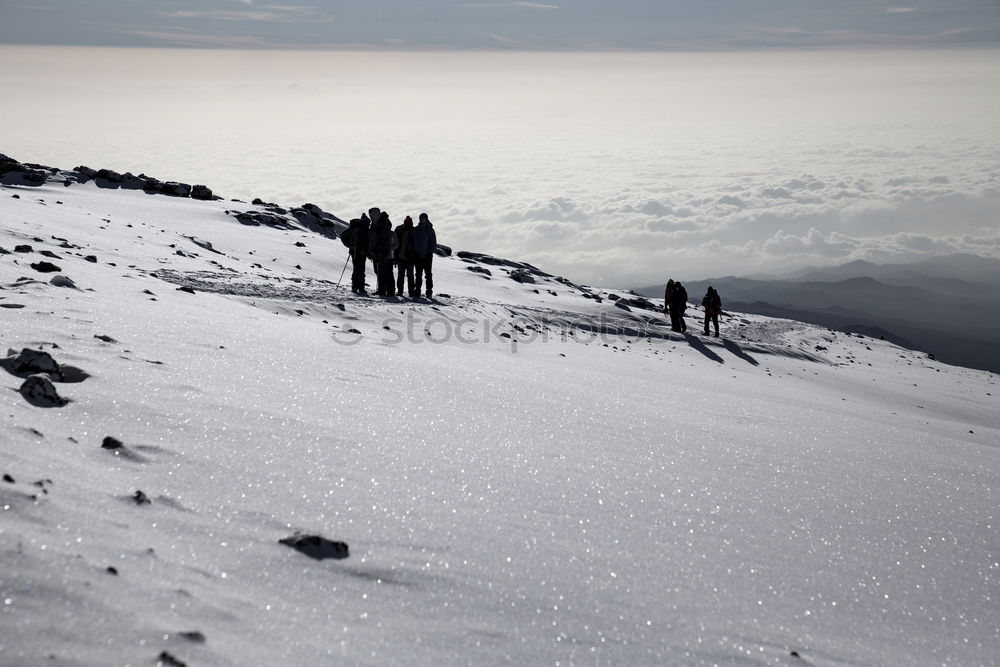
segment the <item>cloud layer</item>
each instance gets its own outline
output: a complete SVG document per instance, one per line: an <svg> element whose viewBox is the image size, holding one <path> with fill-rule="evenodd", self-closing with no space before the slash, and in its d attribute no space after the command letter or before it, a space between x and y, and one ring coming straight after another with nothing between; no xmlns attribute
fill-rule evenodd
<svg viewBox="0 0 1000 667"><path fill-rule="evenodd" d="M525 260L579 281L629 286L680 278L771 272L856 259L895 260L960 251L1000 257L1000 75L998 51L702 55L377 54L251 53L209 56L198 52L19 52L0 49L0 56L32 63L31 77L15 67L0 76L0 86L21 91L7 108L22 124L0 128L2 151L19 159L71 167L81 163L207 184L226 196L294 203L311 201L347 217L378 204L397 219L426 210L437 225L441 241L455 247Z"/></svg>

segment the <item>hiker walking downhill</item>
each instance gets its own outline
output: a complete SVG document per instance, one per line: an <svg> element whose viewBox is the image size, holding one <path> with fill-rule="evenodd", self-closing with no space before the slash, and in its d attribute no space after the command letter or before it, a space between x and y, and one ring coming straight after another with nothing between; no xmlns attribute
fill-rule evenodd
<svg viewBox="0 0 1000 667"><path fill-rule="evenodd" d="M395 257L397 267L396 296L403 296L404 276L405 276L408 296L414 298L420 295L415 291L414 280L414 267L412 247L412 235L414 228L411 216L406 216L403 223L395 228L394 232L397 242Z"/></svg>
<svg viewBox="0 0 1000 667"><path fill-rule="evenodd" d="M664 299L664 315L670 319L671 323L671 328L674 329L676 324L672 314L670 306L675 288L675 284L673 279L669 279L666 285Z"/></svg>
<svg viewBox="0 0 1000 667"><path fill-rule="evenodd" d="M674 283L674 290L671 297L670 307L672 324L672 330L679 332L686 332L687 327L684 319L684 315L687 305L688 296L686 290L680 281Z"/></svg>
<svg viewBox="0 0 1000 667"><path fill-rule="evenodd" d="M433 295L432 261L436 245L436 233L426 213L420 213L419 222L412 232L411 249L413 253L415 268L415 295L419 298L423 280L426 276L426 290L425 295L429 300Z"/></svg>
<svg viewBox="0 0 1000 667"><path fill-rule="evenodd" d="M721 299L717 291L711 286L709 286L706 294L703 298L702 303L704 310L704 335L709 335L709 326L710 320L714 325L714 333L715 337L719 337L719 316L721 312Z"/></svg>

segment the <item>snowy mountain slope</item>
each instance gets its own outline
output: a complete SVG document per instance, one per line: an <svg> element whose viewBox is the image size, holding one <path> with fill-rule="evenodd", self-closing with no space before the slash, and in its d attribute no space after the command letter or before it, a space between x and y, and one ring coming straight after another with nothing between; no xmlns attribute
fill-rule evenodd
<svg viewBox="0 0 1000 667"><path fill-rule="evenodd" d="M265 207L60 183L55 177L42 186L0 186L0 344L11 349L3 378L0 511L0 665L650 664L995 664L1000 653L998 495L997 376L945 365L887 343L784 320L731 314L719 339L671 334L656 311L530 269L513 281L501 260L475 255L435 259L436 302L358 298L337 282L347 251L322 225L301 223L290 211L277 224L241 225L235 214ZM43 350L64 367L60 407L25 399L13 361L24 348ZM348 543L348 557L314 559L278 542L299 532ZM52 275L71 279L75 287L54 286Z"/></svg>

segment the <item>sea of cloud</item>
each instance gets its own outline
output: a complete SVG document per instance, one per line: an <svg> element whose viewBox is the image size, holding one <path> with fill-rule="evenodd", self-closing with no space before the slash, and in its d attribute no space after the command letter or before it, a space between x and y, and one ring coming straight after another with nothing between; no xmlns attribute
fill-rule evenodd
<svg viewBox="0 0 1000 667"><path fill-rule="evenodd" d="M25 64L0 74L0 89L17 90L0 125L0 153L67 168L82 164L208 184L224 196L294 203L311 201L345 218L379 204L397 221L425 210L435 222L441 241L454 247L521 259L583 282L624 286L732 274L776 273L808 265L864 259L897 261L952 252L1000 255L1000 50L747 54L306 53L6 48L4 60Z"/></svg>

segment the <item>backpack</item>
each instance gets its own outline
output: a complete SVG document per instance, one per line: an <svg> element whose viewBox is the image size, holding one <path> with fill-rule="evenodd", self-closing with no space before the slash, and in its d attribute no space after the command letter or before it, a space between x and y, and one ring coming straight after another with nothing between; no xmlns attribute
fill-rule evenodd
<svg viewBox="0 0 1000 667"><path fill-rule="evenodd" d="M341 241L345 247L350 248L351 246L351 242L355 228L352 226L343 232L340 236Z"/></svg>

